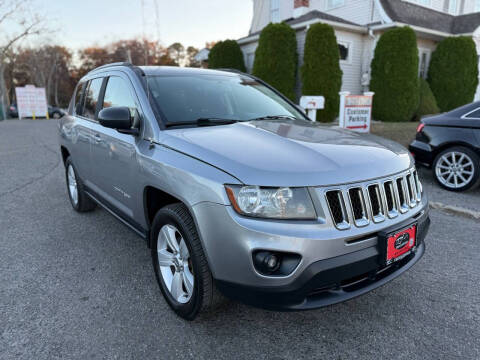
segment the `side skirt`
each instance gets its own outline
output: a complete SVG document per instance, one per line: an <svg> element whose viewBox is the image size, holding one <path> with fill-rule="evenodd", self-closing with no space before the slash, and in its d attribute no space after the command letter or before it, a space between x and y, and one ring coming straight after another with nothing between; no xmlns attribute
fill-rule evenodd
<svg viewBox="0 0 480 360"><path fill-rule="evenodd" d="M126 218L127 217L112 209L108 206L95 195L93 193L90 189L85 189L85 193L94 201L112 215L122 223L129 228L146 241L148 242L149 236L149 231L144 229L138 224Z"/></svg>

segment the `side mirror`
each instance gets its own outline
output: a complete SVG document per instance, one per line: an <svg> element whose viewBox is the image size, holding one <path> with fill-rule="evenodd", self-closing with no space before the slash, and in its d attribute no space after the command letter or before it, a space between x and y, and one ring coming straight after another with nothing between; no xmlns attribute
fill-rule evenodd
<svg viewBox="0 0 480 360"><path fill-rule="evenodd" d="M105 127L115 129L122 133L136 135L139 133L138 129L132 128L133 120L131 116L130 109L127 107L109 107L101 110L98 115L98 120L101 125Z"/></svg>

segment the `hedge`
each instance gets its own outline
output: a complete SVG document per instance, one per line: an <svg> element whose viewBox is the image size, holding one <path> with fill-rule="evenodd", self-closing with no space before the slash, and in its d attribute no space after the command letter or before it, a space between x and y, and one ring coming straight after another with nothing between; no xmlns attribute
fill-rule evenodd
<svg viewBox="0 0 480 360"><path fill-rule="evenodd" d="M275 24L271 23L264 28L261 32L257 49L255 53L255 59L252 73L275 88L294 102L296 98L295 91L297 62L297 47L296 34L294 29L284 23L279 23Z"/></svg>
<svg viewBox="0 0 480 360"><path fill-rule="evenodd" d="M409 27L403 27L390 30L384 33L380 38L376 47L373 61L371 67L371 80L370 89L375 92L373 103L373 115L375 119L385 121L410 121L418 107L419 103L418 52L415 32Z"/></svg>
<svg viewBox="0 0 480 360"><path fill-rule="evenodd" d="M226 68L235 69L245 72L246 70L244 61L243 54L238 43L234 40L227 40L216 43L213 47L209 52L208 61L208 67L212 69Z"/></svg>
<svg viewBox="0 0 480 360"><path fill-rule="evenodd" d="M437 114L441 111L438 106L434 95L430 88L430 87L427 81L423 79L420 79L420 99L419 106L416 112L414 120L419 121L422 116L429 115Z"/></svg>
<svg viewBox="0 0 480 360"><path fill-rule="evenodd" d="M461 36L463 37L453 37L447 38L440 42L433 54L431 59L428 76L428 81L438 103L439 107L442 112L448 111L473 101L478 84L478 58L474 41L469 37Z"/></svg>
<svg viewBox="0 0 480 360"><path fill-rule="evenodd" d="M329 122L334 120L338 114L339 106L339 93L341 89L342 81L342 71L339 64L340 58L338 45L334 30L330 25L324 24L315 24L310 26L306 36L304 55L304 63L301 69L302 83L302 95L321 95L325 97L325 108L317 112L317 121L325 122Z"/></svg>

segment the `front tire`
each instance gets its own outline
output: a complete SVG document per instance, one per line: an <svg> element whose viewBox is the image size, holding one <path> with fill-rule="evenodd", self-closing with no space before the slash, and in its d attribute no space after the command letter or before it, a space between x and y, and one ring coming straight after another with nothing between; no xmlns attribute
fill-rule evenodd
<svg viewBox="0 0 480 360"><path fill-rule="evenodd" d="M476 187L480 182L480 160L477 154L467 148L459 146L455 146L447 149L438 154L433 164L433 173L436 180L441 187L451 191L461 192Z"/></svg>
<svg viewBox="0 0 480 360"><path fill-rule="evenodd" d="M91 200L85 192L83 184L78 176L75 168L72 162L70 157L68 157L65 162L65 166L66 180L67 190L71 205L75 211L80 212L85 212L92 211L96 206L92 199Z"/></svg>
<svg viewBox="0 0 480 360"><path fill-rule="evenodd" d="M151 235L151 255L156 278L162 293L169 306L181 317L188 320L193 320L199 313L215 308L221 297L217 291L199 238L195 224L187 208L181 203L166 206L158 211L153 221Z"/></svg>

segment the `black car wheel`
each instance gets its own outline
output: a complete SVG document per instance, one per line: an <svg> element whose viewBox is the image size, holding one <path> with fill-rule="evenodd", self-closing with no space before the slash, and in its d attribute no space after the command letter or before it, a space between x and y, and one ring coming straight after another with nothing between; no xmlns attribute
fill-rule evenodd
<svg viewBox="0 0 480 360"><path fill-rule="evenodd" d="M215 308L221 298L215 287L211 273L193 220L185 205L179 203L166 206L157 212L153 222L151 234L152 254L152 260L157 280L164 297L171 308L180 316L188 320L193 320L199 312Z"/></svg>
<svg viewBox="0 0 480 360"><path fill-rule="evenodd" d="M470 149L463 147L452 147L441 152L435 159L433 166L433 171L436 181L445 189L453 191L464 191L477 186L480 179L480 161L478 156Z"/></svg>

